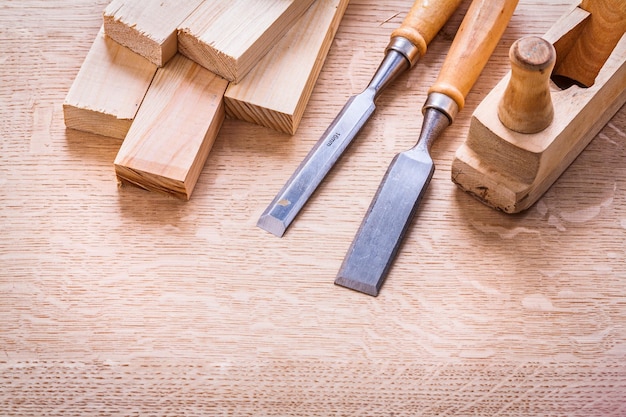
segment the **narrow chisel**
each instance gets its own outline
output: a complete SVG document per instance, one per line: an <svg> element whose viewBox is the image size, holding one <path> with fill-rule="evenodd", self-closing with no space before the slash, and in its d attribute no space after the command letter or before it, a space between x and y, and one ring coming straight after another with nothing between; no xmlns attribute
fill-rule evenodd
<svg viewBox="0 0 626 417"><path fill-rule="evenodd" d="M280 237L284 234L287 228L312 194L375 110L375 101L384 89L401 74L416 64L421 56L425 54L427 46L461 3L462 0L416 0L409 13L400 27L393 32L383 60L366 89L359 94L350 98L338 115L258 220L257 226Z"/></svg>
<svg viewBox="0 0 626 417"><path fill-rule="evenodd" d="M430 154L430 148L433 142L452 122L465 103L465 98L474 84L500 39L517 5L518 0L473 0L463 20L435 83L429 90L427 99L422 111L424 115L421 133L416 145L411 149L396 155L389 167L358 231L348 251L334 283L374 296L377 295L398 250L405 233L434 172L434 164Z"/></svg>

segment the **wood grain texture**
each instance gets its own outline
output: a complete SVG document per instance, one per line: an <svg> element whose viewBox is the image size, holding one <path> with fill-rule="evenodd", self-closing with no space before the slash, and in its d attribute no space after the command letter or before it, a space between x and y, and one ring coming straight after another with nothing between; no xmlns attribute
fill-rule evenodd
<svg viewBox="0 0 626 417"><path fill-rule="evenodd" d="M515 415L545 415L546 411L553 415L580 416L598 415L619 416L626 412L622 399L626 383L620 382L605 386L600 381L613 380L626 371L625 365L606 366L592 363L582 366L574 362L505 364L465 364L457 362L407 362L388 370L385 362L369 363L355 360L308 362L281 360L270 362L239 364L162 362L148 359L143 361L144 366L132 363L51 361L0 363L0 370L21 374L25 377L14 381L6 392L5 412L17 417L29 415L28 409L44 409L54 415L80 416L82 412L106 415L145 414L204 416L208 415L265 416L326 416L345 415L376 416L385 415L416 416L469 415L474 416ZM423 391L423 386L434 386L433 392ZM160 384L153 380L156 372L160 374Z"/></svg>
<svg viewBox="0 0 626 417"><path fill-rule="evenodd" d="M163 192L184 199L189 199L224 119L223 95L226 89L228 82L181 55L177 55L167 64L157 72L138 113L115 159L115 170L119 180L150 190Z"/></svg>
<svg viewBox="0 0 626 417"><path fill-rule="evenodd" d="M180 25L178 35L180 52L208 69L230 81L239 82L282 37L313 2L313 0L265 0L252 3L246 0L216 0L204 2Z"/></svg>
<svg viewBox="0 0 626 417"><path fill-rule="evenodd" d="M120 139L125 137L140 106L156 71L156 66L141 56L120 45L106 36L102 28L93 43L70 89L63 105L65 125L69 128Z"/></svg>
<svg viewBox="0 0 626 417"><path fill-rule="evenodd" d="M112 39L145 57L156 65L160 67L175 55L178 49L177 40L177 28L204 0L196 0L175 1L169 0L143 0L139 1L127 0L112 0L104 10L103 17L105 31Z"/></svg>
<svg viewBox="0 0 626 417"><path fill-rule="evenodd" d="M226 116L258 124L293 135L298 127L340 22L348 4L348 0L317 0L298 21L294 26L246 76L242 81L236 84L230 83L225 95Z"/></svg>
<svg viewBox="0 0 626 417"><path fill-rule="evenodd" d="M259 215L350 96L361 91L374 73L391 34L413 2L405 0L351 0L298 130L293 136L234 120L225 120L189 202L116 184L113 164L120 142L64 128L62 103L102 23L105 0L68 1L25 0L0 6L0 124L3 133L0 160L0 413L13 416L156 415L257 415L537 416L623 417L626 386L626 265L626 109L621 109L534 207L516 217L499 213L475 201L450 181L450 167L456 150L465 139L472 111L509 70L508 49L522 35L544 33L570 6L570 1L521 0L506 32L466 101L466 108L431 149L438 169L382 292L376 299L335 287L332 283L346 250L393 155L414 144L428 87L434 83L467 1L433 41L421 62L381 95L375 115L281 240L254 227Z"/></svg>

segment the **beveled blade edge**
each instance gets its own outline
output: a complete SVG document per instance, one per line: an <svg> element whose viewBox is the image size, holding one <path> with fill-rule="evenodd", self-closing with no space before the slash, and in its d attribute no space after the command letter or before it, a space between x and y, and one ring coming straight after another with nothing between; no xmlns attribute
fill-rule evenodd
<svg viewBox="0 0 626 417"><path fill-rule="evenodd" d="M288 224L273 216L269 214L262 214L257 222L257 227L262 229L273 234L278 237L282 237L286 231Z"/></svg>

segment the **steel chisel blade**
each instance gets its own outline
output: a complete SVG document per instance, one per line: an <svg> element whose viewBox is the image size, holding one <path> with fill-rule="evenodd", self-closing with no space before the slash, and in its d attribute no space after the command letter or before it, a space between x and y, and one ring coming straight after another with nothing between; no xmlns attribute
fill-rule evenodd
<svg viewBox="0 0 626 417"><path fill-rule="evenodd" d="M428 154L420 152L405 152L397 155L392 162L352 243L336 278L335 283L373 296L377 295L389 268L398 250L404 234L434 172L434 163Z"/></svg>
<svg viewBox="0 0 626 417"><path fill-rule="evenodd" d="M375 110L374 98L376 93L372 90L366 90L350 99L300 165L259 218L257 226L279 237L283 235L289 225L356 135L371 116Z"/></svg>

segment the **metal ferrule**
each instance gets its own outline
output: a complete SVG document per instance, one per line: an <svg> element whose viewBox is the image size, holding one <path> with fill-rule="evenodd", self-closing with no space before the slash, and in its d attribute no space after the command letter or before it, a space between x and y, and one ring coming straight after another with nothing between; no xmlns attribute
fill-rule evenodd
<svg viewBox="0 0 626 417"><path fill-rule="evenodd" d="M420 56L418 48L411 42L407 39L401 36L396 36L391 39L386 49L386 53L390 50L394 50L403 55L409 62L412 68L419 60Z"/></svg>
<svg viewBox="0 0 626 417"><path fill-rule="evenodd" d="M451 123L453 122L455 118L459 111L459 108L457 104L452 98L447 95L441 93L433 92L428 95L426 102L423 107L422 112L424 113L428 108L433 108L441 112L446 115Z"/></svg>
<svg viewBox="0 0 626 417"><path fill-rule="evenodd" d="M374 92L375 98L401 74L410 68L410 63L402 53L392 49L387 51L385 56L369 84L367 89Z"/></svg>

